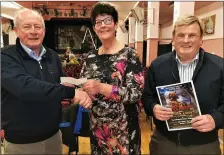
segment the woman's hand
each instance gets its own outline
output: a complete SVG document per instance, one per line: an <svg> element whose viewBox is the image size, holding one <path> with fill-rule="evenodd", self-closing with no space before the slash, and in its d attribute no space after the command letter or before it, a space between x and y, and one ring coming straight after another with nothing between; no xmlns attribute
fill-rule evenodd
<svg viewBox="0 0 224 155"><path fill-rule="evenodd" d="M82 87L84 91L86 91L88 94L92 99L95 99L95 95L101 93L102 91L102 87L100 82L95 80L87 80L87 82L83 84L83 87Z"/></svg>

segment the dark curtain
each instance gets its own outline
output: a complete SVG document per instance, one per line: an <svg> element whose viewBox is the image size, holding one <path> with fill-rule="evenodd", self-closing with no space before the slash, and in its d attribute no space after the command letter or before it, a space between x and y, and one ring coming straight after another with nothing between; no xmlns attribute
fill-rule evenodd
<svg viewBox="0 0 224 155"><path fill-rule="evenodd" d="M172 52L172 43L168 44L158 44L158 49L157 56L159 56L165 54L169 52Z"/></svg>
<svg viewBox="0 0 224 155"><path fill-rule="evenodd" d="M143 41L143 53L142 64L144 68L146 66L146 62L147 58L145 57L147 57L146 52L147 54L147 41Z"/></svg>

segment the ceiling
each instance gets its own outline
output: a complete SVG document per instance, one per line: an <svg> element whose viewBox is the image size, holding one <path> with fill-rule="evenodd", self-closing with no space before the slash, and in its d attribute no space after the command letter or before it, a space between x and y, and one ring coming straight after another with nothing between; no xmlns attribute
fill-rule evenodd
<svg viewBox="0 0 224 155"><path fill-rule="evenodd" d="M33 4L31 5L36 6L41 6L46 5L48 7L53 7L57 8L61 7L59 8L67 7L71 7L75 9L75 8L79 9L77 8L84 7L82 6L89 8L90 10L92 6L96 3L98 2L96 1L36 1L31 3Z"/></svg>
<svg viewBox="0 0 224 155"><path fill-rule="evenodd" d="M119 14L119 19L123 21L128 15L130 11L137 2L136 1L132 2L134 1L130 2L126 2L122 1L124 2L118 1L120 2L112 1L114 2L110 2L110 4L114 5L114 6L117 10Z"/></svg>
<svg viewBox="0 0 224 155"><path fill-rule="evenodd" d="M159 20L159 24L161 24L161 25L173 20L173 7L172 3L173 5L172 1L162 1L164 2L160 2L160 7ZM195 10L197 10L201 8L211 4L212 3L214 3L214 1L198 1L196 2L195 3Z"/></svg>
<svg viewBox="0 0 224 155"><path fill-rule="evenodd" d="M14 15L14 14L16 11L17 10L23 7L17 3L11 2L1 2L1 16L9 19L13 19Z"/></svg>
<svg viewBox="0 0 224 155"><path fill-rule="evenodd" d="M161 1L160 4L159 20L159 24L164 24L173 20L173 1ZM115 2L110 2L111 4L115 6L119 13L119 16L121 20L124 20L128 15L130 11L134 6L137 2L117 2L113 1ZM214 3L214 1L198 1L196 2L195 3L195 10L197 10L201 8L211 4L212 3ZM147 11L147 1L145 2L139 2L138 6L143 7L145 11L146 9ZM147 14L146 10L145 13L146 14ZM144 17L147 18L147 16Z"/></svg>
<svg viewBox="0 0 224 155"><path fill-rule="evenodd" d="M91 8L97 1L51 1L40 1L32 2L18 1L19 4L25 7L40 6L45 5L53 7L58 7L62 8L71 7L69 8L74 7L74 9L81 9L84 7L91 9ZM161 1L160 4L159 23L159 24L163 24L173 20L173 5L171 5L173 1ZM130 11L137 2L135 1L112 1L108 2L115 6L119 13L119 19L123 21L128 15ZM195 10L199 9L203 7L212 3L214 2L212 1L199 1L195 2ZM15 13L15 9L9 8L8 8L1 6L1 13L5 12L9 13L14 11ZM147 2L140 2L137 4L141 7L143 6L147 11Z"/></svg>
<svg viewBox="0 0 224 155"><path fill-rule="evenodd" d="M57 7L63 9L61 8L71 7L75 9L82 9L82 7L87 7L85 8L91 9L92 6L98 2L96 1L78 1L62 2L63 1L58 2L54 1L56 2L50 1L46 2L42 1L38 1L40 2L33 2L32 6L41 6L45 5L49 7ZM120 2L112 1L108 3L112 4L111 5L115 6L115 7L119 13L119 19L123 21L127 16L132 8L137 2L124 2L118 1ZM125 9L124 7L125 5Z"/></svg>

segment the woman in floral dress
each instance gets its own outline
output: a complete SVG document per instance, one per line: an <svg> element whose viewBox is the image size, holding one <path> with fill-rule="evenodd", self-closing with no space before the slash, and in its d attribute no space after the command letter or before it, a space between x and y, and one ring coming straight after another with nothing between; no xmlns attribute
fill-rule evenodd
<svg viewBox="0 0 224 155"><path fill-rule="evenodd" d="M126 46L120 43L116 39L116 31L118 27L118 14L116 9L108 3L98 3L92 8L91 18L94 26L94 30L101 41L102 45L99 49L90 51L82 71L82 77L86 77L88 78L87 82L83 85L83 88L93 100L93 104L90 110L90 127L92 134L90 138L91 142L91 153L95 155L117 155L121 154L136 155L141 154L141 138L138 115L138 101L140 100L142 93L144 80L143 75L143 69L135 49Z"/></svg>

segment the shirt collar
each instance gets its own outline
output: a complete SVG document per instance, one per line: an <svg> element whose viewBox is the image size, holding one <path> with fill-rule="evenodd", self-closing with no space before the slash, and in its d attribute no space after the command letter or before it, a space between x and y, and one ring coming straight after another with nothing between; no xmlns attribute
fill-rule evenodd
<svg viewBox="0 0 224 155"><path fill-rule="evenodd" d="M193 60L190 62L186 64L182 63L178 55L176 53L176 61L183 65L187 65L195 61L198 61L199 59L199 52L197 52L197 53Z"/></svg>
<svg viewBox="0 0 224 155"><path fill-rule="evenodd" d="M20 42L20 43L22 47L29 56L34 59L38 61L39 61L43 58L42 57L46 52L46 50L42 44L40 50L40 54L38 57L35 52Z"/></svg>

